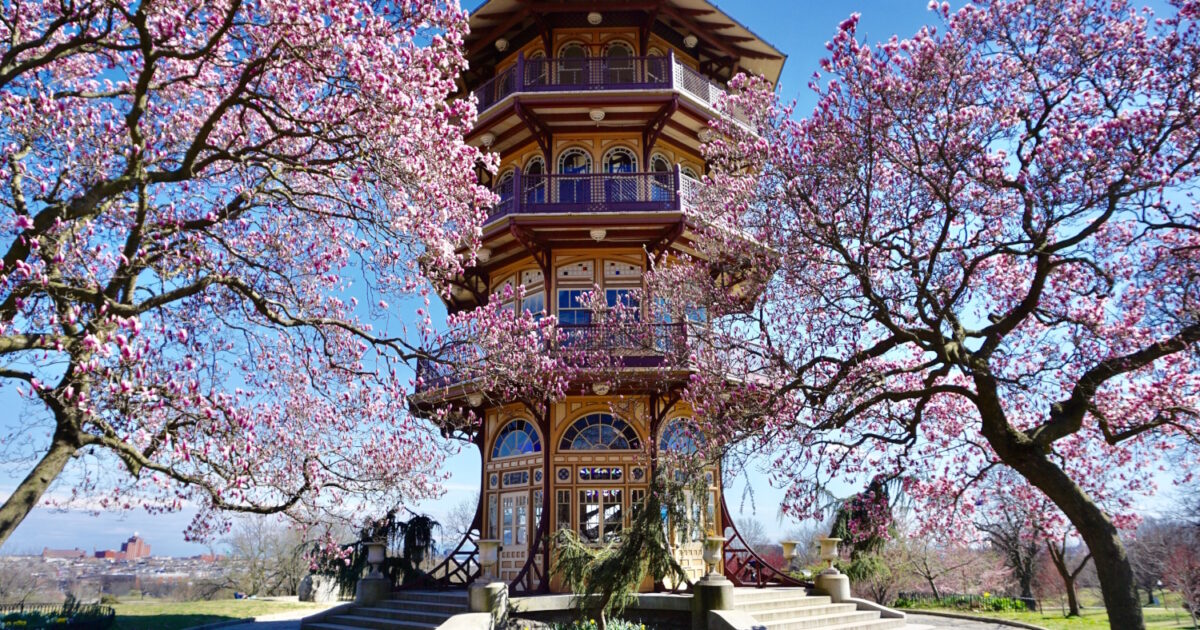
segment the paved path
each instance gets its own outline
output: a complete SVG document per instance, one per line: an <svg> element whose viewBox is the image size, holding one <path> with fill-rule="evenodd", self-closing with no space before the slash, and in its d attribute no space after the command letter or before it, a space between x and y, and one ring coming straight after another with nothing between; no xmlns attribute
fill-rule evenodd
<svg viewBox="0 0 1200 630"><path fill-rule="evenodd" d="M318 613L312 609L293 611L268 615L257 618L257 621L221 627L220 630L300 630L300 618Z"/></svg>
<svg viewBox="0 0 1200 630"><path fill-rule="evenodd" d="M906 613L909 625L919 625L931 626L939 630L949 629L960 630L1014 630L1013 626L981 621L971 621L920 614ZM259 626L253 628L258 630Z"/></svg>

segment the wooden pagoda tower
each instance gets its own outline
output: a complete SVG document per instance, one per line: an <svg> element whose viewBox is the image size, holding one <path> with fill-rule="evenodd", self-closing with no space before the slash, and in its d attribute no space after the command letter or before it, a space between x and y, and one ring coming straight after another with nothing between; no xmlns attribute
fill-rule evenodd
<svg viewBox="0 0 1200 630"><path fill-rule="evenodd" d="M467 47L471 69L462 86L478 100L479 118L467 141L500 155L500 167L491 184L501 199L486 222L478 265L453 284L447 306L451 312L474 308L505 293L505 286L525 287L516 308L552 314L579 343L604 343L606 323L578 303L581 295L598 287L609 305L628 305L652 259L690 253L695 224L688 211L706 167L699 149L727 80L744 70L777 82L785 56L707 0L612 0L608 1L488 0L473 13ZM500 540L498 575L516 593L547 592L560 589L550 572L554 531L572 528L585 540L602 543L620 536L646 492L650 476L644 452L674 447L692 411L676 399L640 390L625 379L619 392L596 386L554 403L548 418L535 419L519 403L489 402L431 362L420 363L414 407L428 415L440 405L469 405L484 422L467 436L480 448L483 465L481 499L473 532L432 575L444 588L467 584L479 572L478 539ZM705 529L730 536L724 552L724 572L737 583L786 578L765 566L741 540L724 507L718 469L705 473L710 494L697 516ZM703 573L700 539L675 540L674 554L693 580ZM664 353L678 351L687 334L652 332ZM688 322L643 321L632 324L681 331Z"/></svg>

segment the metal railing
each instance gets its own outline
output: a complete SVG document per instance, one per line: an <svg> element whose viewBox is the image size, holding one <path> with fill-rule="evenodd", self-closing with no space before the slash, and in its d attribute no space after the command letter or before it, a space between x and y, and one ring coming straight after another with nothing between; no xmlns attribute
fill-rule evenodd
<svg viewBox="0 0 1200 630"><path fill-rule="evenodd" d="M31 630L38 630L44 628L64 628L94 630L105 630L115 623L115 611L112 607L93 604L66 606L62 604L0 604L0 627L19 627Z"/></svg>
<svg viewBox="0 0 1200 630"><path fill-rule="evenodd" d="M494 190L499 199L488 220L512 214L534 214L580 212L641 212L680 211L693 206L698 196L699 182L682 174L677 165L673 171L663 172L559 174L526 174L517 169L511 178L506 178Z"/></svg>
<svg viewBox="0 0 1200 630"><path fill-rule="evenodd" d="M605 367L620 368L665 367L682 363L687 358L688 340L687 324L681 323L645 323L636 321L588 324L560 325L558 338L547 351L562 356L582 357L582 368L597 356L607 357L613 362ZM449 387L467 382L485 372L486 368L462 366L457 360L476 362L476 357L452 350L441 349L417 360L415 392L420 393Z"/></svg>
<svg viewBox="0 0 1200 630"><path fill-rule="evenodd" d="M677 59L672 52L668 56L551 58L527 59L520 53L515 64L503 70L473 91L480 114L514 94L521 93L618 90L673 89L686 93L715 111L720 98L727 93L725 87ZM746 123L745 115L735 111L732 117Z"/></svg>

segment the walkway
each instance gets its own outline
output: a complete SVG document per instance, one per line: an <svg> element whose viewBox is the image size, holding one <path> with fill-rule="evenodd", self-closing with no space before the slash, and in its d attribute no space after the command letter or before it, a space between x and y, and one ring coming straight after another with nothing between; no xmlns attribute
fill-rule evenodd
<svg viewBox="0 0 1200 630"><path fill-rule="evenodd" d="M911 613L906 613L908 620L908 625L917 625L930 626L939 630L951 629L956 630L1014 630L1013 626L983 621L971 621L927 615L923 615ZM255 626L253 630L258 630L259 626Z"/></svg>

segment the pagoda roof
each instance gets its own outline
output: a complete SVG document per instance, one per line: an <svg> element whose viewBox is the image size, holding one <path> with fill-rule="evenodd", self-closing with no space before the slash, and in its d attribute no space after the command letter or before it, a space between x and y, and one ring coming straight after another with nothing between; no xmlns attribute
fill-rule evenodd
<svg viewBox="0 0 1200 630"><path fill-rule="evenodd" d="M682 33L695 35L700 41L697 52L701 61L726 61L777 84L787 56L708 0L487 0L470 14L471 33L465 40L469 50L476 51L488 43L538 24L540 16L557 13L602 12L644 12Z"/></svg>

